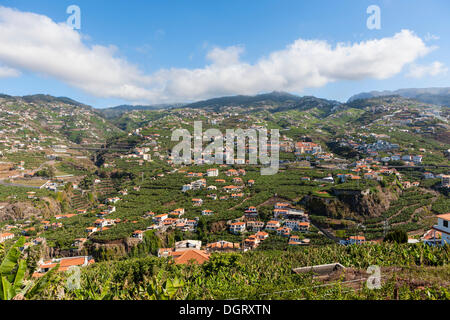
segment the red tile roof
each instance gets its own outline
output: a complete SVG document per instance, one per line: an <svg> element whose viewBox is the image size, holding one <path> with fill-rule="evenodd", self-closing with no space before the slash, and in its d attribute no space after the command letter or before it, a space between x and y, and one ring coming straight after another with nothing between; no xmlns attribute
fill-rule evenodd
<svg viewBox="0 0 450 320"><path fill-rule="evenodd" d="M172 255L176 264L188 264L192 262L198 264L202 264L209 260L209 254L201 250L191 249L193 250L187 250L179 252L172 252Z"/></svg>
<svg viewBox="0 0 450 320"><path fill-rule="evenodd" d="M450 221L450 213L445 213L447 214L442 214L437 216L438 218L448 221Z"/></svg>

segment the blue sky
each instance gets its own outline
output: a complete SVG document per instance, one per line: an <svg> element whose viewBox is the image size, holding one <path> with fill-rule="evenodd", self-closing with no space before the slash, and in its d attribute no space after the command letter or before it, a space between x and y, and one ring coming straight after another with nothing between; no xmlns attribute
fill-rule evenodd
<svg viewBox="0 0 450 320"><path fill-rule="evenodd" d="M298 39L326 41L331 47L342 42L349 46L368 40L391 38L405 28L422 40L427 48L438 47L410 60L387 55L386 59L405 62L400 72L394 72L381 79L372 73L368 75L336 75L337 66L327 67L319 72L326 73L333 67L331 79L324 82L295 79L287 82L286 88L274 80L276 88L303 95L310 95L344 101L352 95L364 91L417 87L450 86L450 73L447 68L450 64L450 1L389 0L380 1L346 0L342 1L232 0L177 0L122 1L88 0L55 1L51 0L0 0L0 7L14 8L21 12L32 12L49 18L56 23L64 22L67 18L66 8L73 3L81 8L81 30L77 31L82 37L82 45L88 48L95 46L115 46L114 57L134 66L145 79L130 79L128 83L111 83L111 87L136 86L131 93L116 94L103 88L109 85L108 80L97 88L89 82L103 79L86 79L74 70L75 76L70 79L45 70L50 64L39 66L37 61L32 65L0 52L0 65L17 70L21 75L0 78L0 92L13 95L44 93L60 96L66 96L97 107L106 107L126 103L151 103L195 100L223 94L253 93L269 91L270 86L258 85L266 80L252 79L252 84L242 92L236 87L231 86L220 80L207 90L199 90L197 94L186 95L173 90L193 90L178 84L167 90L161 87L173 82L175 77L192 83L195 88L206 85L196 73L180 77L178 72L166 76L154 86L154 75L161 70L203 70L212 60L207 55L216 48L239 48L239 63L234 60L233 50L227 51L225 57L220 51L219 59L231 60L225 64L247 64L252 65L278 51L283 50ZM369 30L366 26L367 15L366 8L373 3L381 8L381 30ZM243 68L240 77L258 77L260 70ZM407 76L412 64L421 70L421 76ZM219 68L207 76L215 78L214 72L224 72L224 79L235 80ZM286 68L281 66L274 74L275 79ZM117 75L129 74L129 68L118 71ZM426 72L437 62L435 72ZM76 81L89 83L92 90ZM378 62L379 66L389 65L388 61ZM47 37L39 46L46 46ZM395 51L404 47L392 47ZM158 87L157 93L152 87ZM282 74L288 78L293 76Z"/></svg>

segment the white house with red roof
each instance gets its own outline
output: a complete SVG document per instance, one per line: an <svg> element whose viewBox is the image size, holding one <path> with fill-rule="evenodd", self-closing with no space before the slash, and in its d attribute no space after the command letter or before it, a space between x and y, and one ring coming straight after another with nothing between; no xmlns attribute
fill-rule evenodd
<svg viewBox="0 0 450 320"><path fill-rule="evenodd" d="M235 233L233 234L238 234L244 232L246 229L246 224L243 222L235 222L230 224L230 232Z"/></svg>
<svg viewBox="0 0 450 320"><path fill-rule="evenodd" d="M438 221L437 225L433 226L433 229L441 233L441 245L450 244L450 225L449 227L450 221L450 213L445 213L447 214L437 215Z"/></svg>
<svg viewBox="0 0 450 320"><path fill-rule="evenodd" d="M207 172L207 176L211 177L215 177L219 175L219 171L216 167L214 170L214 168L212 169L208 169Z"/></svg>
<svg viewBox="0 0 450 320"><path fill-rule="evenodd" d="M363 236L350 236L348 240L348 242L350 245L353 244L363 244L366 240L367 239Z"/></svg>
<svg viewBox="0 0 450 320"><path fill-rule="evenodd" d="M57 258L45 261L38 262L38 266L37 270L33 275L34 278L43 276L47 272L51 269L55 267L59 264L58 271L63 272L67 271L71 267L85 267L96 262L91 256L79 256L76 257Z"/></svg>
<svg viewBox="0 0 450 320"><path fill-rule="evenodd" d="M165 220L168 219L168 214L160 214L153 217L153 222L157 223L155 224L159 224L161 223Z"/></svg>
<svg viewBox="0 0 450 320"><path fill-rule="evenodd" d="M0 235L0 243L1 243L7 240L12 239L14 238L14 234L12 233L3 233L1 234Z"/></svg>
<svg viewBox="0 0 450 320"><path fill-rule="evenodd" d="M133 232L132 237L135 238L140 239L138 240L143 240L143 236L144 232L141 230L137 230Z"/></svg>
<svg viewBox="0 0 450 320"><path fill-rule="evenodd" d="M266 226L266 230L274 231L278 229L281 225L279 221L273 220L268 222L267 222Z"/></svg>

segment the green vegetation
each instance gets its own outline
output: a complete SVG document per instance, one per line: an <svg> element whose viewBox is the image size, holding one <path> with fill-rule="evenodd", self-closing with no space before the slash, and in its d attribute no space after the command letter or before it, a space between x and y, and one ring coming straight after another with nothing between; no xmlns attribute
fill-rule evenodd
<svg viewBox="0 0 450 320"><path fill-rule="evenodd" d="M424 245L381 244L383 245L309 247L291 251L254 251L243 254L214 254L207 263L200 265L175 265L168 260L151 257L97 263L82 270L81 289L65 292L64 299L234 299L390 299L394 298L398 275L390 274L386 277L382 288L377 290L343 290L339 282L324 287L309 274L299 275L292 272L293 267L339 262L348 267L365 270L369 265L378 265L382 267L400 266L405 270L430 270L442 268L441 274L448 274L449 248L435 248ZM401 285L398 299L449 299L448 289L434 282L428 286L418 291L406 285ZM45 299L55 299L54 293L48 291L40 296ZM58 282L63 287L64 276Z"/></svg>

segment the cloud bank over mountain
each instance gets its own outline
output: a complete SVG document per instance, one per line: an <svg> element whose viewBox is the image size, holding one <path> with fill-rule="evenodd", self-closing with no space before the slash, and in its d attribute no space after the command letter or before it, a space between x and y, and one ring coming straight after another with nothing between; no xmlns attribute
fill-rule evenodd
<svg viewBox="0 0 450 320"><path fill-rule="evenodd" d="M208 63L204 67L195 69L179 68L162 69L152 74L146 74L125 58L118 55L115 46L89 45L84 41L84 36L63 23L56 23L47 16L0 7L0 77L19 76L20 72L31 72L54 78L94 96L105 98L117 98L135 102L156 103L199 100L224 95L245 94L249 95L272 90L300 92L307 88L319 88L329 83L343 80L386 79L401 73L405 66L410 65L410 76L416 77L437 75L447 68L438 62L430 66L411 65L436 48L427 46L423 40L410 30L402 30L391 37L365 41L358 43L342 43L331 45L325 41L298 39L283 49L275 51L253 63L242 61L241 56L245 49L239 45L225 48L215 48L207 54Z"/></svg>

